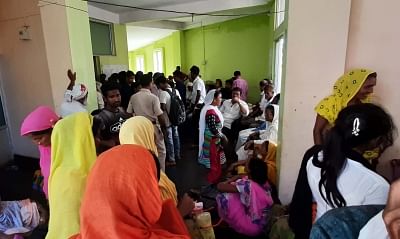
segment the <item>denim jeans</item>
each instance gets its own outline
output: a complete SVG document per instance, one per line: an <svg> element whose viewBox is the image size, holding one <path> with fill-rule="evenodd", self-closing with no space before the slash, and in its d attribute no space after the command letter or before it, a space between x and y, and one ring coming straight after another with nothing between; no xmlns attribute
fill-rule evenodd
<svg viewBox="0 0 400 239"><path fill-rule="evenodd" d="M180 159L180 142L178 130L178 126L171 126L167 128L167 134L165 137L165 143L167 151L169 161L175 162L175 159Z"/></svg>
<svg viewBox="0 0 400 239"><path fill-rule="evenodd" d="M365 205L361 206L355 206L345 207L333 209L324 214L321 218L316 221L312 228L311 232L310 239L345 239L358 238L360 231L369 220L377 214L383 209L384 209L384 205Z"/></svg>

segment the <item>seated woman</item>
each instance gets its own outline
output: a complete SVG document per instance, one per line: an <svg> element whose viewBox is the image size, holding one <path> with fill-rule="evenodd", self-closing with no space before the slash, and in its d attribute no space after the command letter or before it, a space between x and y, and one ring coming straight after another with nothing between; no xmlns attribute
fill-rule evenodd
<svg viewBox="0 0 400 239"><path fill-rule="evenodd" d="M39 204L28 199L17 201L0 201L0 238L17 238L13 236L24 236L28 234L33 231L36 227L41 226L46 224L48 219L48 214L43 207Z"/></svg>
<svg viewBox="0 0 400 239"><path fill-rule="evenodd" d="M240 149L240 147L244 145L247 141L249 137L249 136L253 134L255 136L256 133L262 131L262 130L266 130L269 126L270 122L266 121L262 122L259 127L255 128L250 128L242 130L239 132L237 141L235 149L236 151Z"/></svg>
<svg viewBox="0 0 400 239"><path fill-rule="evenodd" d="M265 112L265 117L268 127L264 130L257 131L250 134L246 140L247 143L255 140L259 140L259 143L261 143L266 140L267 140L273 143L277 144L278 138L279 116L279 106L270 104L266 107ZM237 151L238 159L239 160L243 160L247 158L247 154L244 149L245 145L243 144L242 144ZM239 144L239 139L238 142Z"/></svg>
<svg viewBox="0 0 400 239"><path fill-rule="evenodd" d="M148 149L137 145L120 145L109 150L100 155L88 177L87 185L80 212L80 217L81 227L80 234L73 237L77 239L128 238L135 238L140 239L155 238L188 239L190 238L182 218L175 206L172 200L162 201L158 187L158 180L160 176L160 165L156 156L151 154Z"/></svg>
<svg viewBox="0 0 400 239"><path fill-rule="evenodd" d="M210 90L205 99L205 105L201 111L200 115L199 124L199 150L198 159L199 163L203 165L210 170L207 177L208 182L213 183L217 183L221 175L221 164L224 164L226 161L225 155L222 144L227 141L226 136L222 132L223 124L224 120L222 114L218 108L221 104L222 99L220 92L215 90Z"/></svg>
<svg viewBox="0 0 400 239"><path fill-rule="evenodd" d="M249 128L255 128L260 126L265 120L264 116L265 114L265 109L269 104L273 104L273 102L277 102L274 98L274 87L272 84L269 84L265 85L263 90L265 94L263 94L260 102L252 111L247 117L242 118L240 122L241 126L241 130Z"/></svg>
<svg viewBox="0 0 400 239"><path fill-rule="evenodd" d="M273 185L277 185L277 175L276 158L276 154L277 146L273 142L265 141L261 142L257 141L251 141L246 144L245 149L246 153L246 157L243 155L241 155L241 159L236 163L232 164L229 171L233 171L233 175L234 174L240 171L239 166L243 166L247 164L249 159L255 157L259 159L264 161L267 165L267 173L269 182L273 184Z"/></svg>
<svg viewBox="0 0 400 239"><path fill-rule="evenodd" d="M389 185L385 179L373 171L368 161L363 157L363 153L367 150L379 148L379 155L388 147L393 144L393 132L395 127L390 116L382 108L368 103L352 105L342 110L339 114L334 127L330 129L322 146L315 146L307 151L302 162L290 208L289 224L297 238L309 238L312 221L312 203L315 202L317 208L316 219L320 218L326 212L334 208L349 206L375 204L384 204L387 199Z"/></svg>
<svg viewBox="0 0 400 239"><path fill-rule="evenodd" d="M265 162L256 158L252 158L247 165L248 178L239 176L233 178L225 182L219 183L217 187L221 193L217 195L217 199L219 216L225 221L237 232L249 236L256 236L262 233L264 228L267 223L267 211L272 207L273 203L270 186L267 181L267 166Z"/></svg>

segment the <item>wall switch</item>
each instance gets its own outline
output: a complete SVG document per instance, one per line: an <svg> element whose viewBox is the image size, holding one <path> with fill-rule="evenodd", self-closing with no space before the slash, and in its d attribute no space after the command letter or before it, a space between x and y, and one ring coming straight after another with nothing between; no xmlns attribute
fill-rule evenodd
<svg viewBox="0 0 400 239"><path fill-rule="evenodd" d="M30 40L32 39L30 33L29 27L27 26L25 26L23 27L18 30L19 38L21 40Z"/></svg>

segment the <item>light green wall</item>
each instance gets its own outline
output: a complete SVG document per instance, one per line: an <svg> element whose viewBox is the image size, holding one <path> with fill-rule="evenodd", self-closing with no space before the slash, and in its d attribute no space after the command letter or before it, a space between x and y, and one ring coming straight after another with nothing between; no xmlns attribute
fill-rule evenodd
<svg viewBox="0 0 400 239"><path fill-rule="evenodd" d="M145 72L154 72L153 61L153 51L156 49L162 48L164 53L163 58L164 56L164 73L167 75L172 75L173 71L175 70L176 66L181 65L181 40L182 32L176 31L178 32L174 32L169 36L154 42L151 44L133 51L129 52L129 56L130 68L136 72L137 71L136 66L136 56L140 55L144 55L145 65Z"/></svg>
<svg viewBox="0 0 400 239"><path fill-rule="evenodd" d="M272 79L273 65L273 52L274 26L273 16L260 15L231 20L211 25L178 32L175 32L171 35L142 48L129 52L130 69L137 71L135 59L137 55L143 55L145 59L145 72L153 71L153 50L159 48L163 48L164 52L164 68L167 75L172 73L177 65L181 65L183 71L187 73L192 65L196 65L200 67L202 76L205 81L214 81L218 78L225 80L233 76L234 70L240 70L243 76L249 83L249 101L253 103L259 101L259 90L258 85L259 81L267 77Z"/></svg>
<svg viewBox="0 0 400 239"><path fill-rule="evenodd" d="M101 67L104 65L124 65L129 66L129 63L127 39L126 25L114 24L115 52L116 56L100 56L100 63Z"/></svg>
<svg viewBox="0 0 400 239"><path fill-rule="evenodd" d="M267 77L271 78L273 69L272 65L273 45L273 16L260 15L236 19L207 26L183 31L183 53L184 57L182 69L187 73L192 65L196 65L200 67L200 73L205 81L214 81L218 78L225 80L233 76L234 70L240 70L243 78L247 80L249 84L249 102L255 102L259 100L259 91L258 84L260 80Z"/></svg>
<svg viewBox="0 0 400 239"><path fill-rule="evenodd" d="M85 84L88 88L89 93L88 96L88 110L97 109L97 104L96 91L95 78L92 54L92 49L88 14L71 8L66 8L70 46L72 63L72 68L77 74L77 81ZM65 2L70 6L87 11L88 7L86 2L78 0L69 0Z"/></svg>

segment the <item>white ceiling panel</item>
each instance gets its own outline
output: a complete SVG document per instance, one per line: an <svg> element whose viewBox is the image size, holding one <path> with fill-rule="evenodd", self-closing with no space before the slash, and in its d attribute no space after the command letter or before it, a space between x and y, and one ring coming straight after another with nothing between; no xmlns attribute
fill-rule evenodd
<svg viewBox="0 0 400 239"><path fill-rule="evenodd" d="M151 28L135 26L129 26L128 24L127 28L128 46L128 50L131 51L145 46L153 42L161 39L170 35L177 30Z"/></svg>

